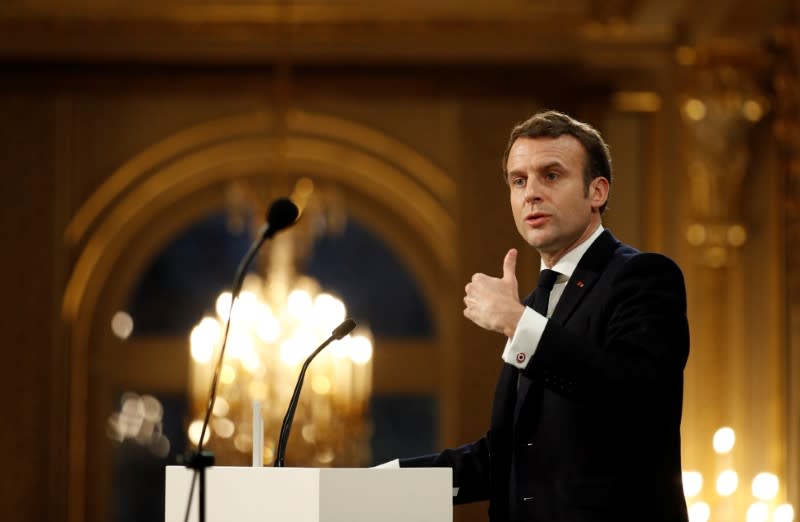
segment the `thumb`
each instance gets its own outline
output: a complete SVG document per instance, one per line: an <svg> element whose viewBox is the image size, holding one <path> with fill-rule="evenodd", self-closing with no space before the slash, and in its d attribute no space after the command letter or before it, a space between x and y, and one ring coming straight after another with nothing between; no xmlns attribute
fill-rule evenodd
<svg viewBox="0 0 800 522"><path fill-rule="evenodd" d="M518 253L517 250L513 248L509 250L504 259L503 266L503 279L508 280L516 280L516 273L515 275L517 257Z"/></svg>

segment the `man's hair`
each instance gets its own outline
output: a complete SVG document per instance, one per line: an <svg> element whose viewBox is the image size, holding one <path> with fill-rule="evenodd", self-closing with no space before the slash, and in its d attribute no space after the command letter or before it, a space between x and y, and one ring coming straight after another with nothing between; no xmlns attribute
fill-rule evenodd
<svg viewBox="0 0 800 522"><path fill-rule="evenodd" d="M507 180L507 163L510 150L517 138L557 138L563 135L569 135L577 139L581 144L586 154L586 158L583 175L585 188L587 196L590 183L595 177L604 177L611 184L612 174L610 150L598 131L588 124L578 121L563 113L551 110L538 113L534 115L527 120L515 126L511 132L502 160L502 167L503 173ZM600 209L601 214L605 209L606 203Z"/></svg>

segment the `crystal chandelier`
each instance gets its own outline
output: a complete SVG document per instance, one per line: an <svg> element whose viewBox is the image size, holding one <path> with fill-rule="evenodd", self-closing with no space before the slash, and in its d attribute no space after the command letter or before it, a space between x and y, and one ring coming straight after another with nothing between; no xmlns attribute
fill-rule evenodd
<svg viewBox="0 0 800 522"><path fill-rule="evenodd" d="M301 366L306 358L346 318L346 307L340 299L322 291L313 278L293 274L294 240L292 232L276 237L270 246L268 275L266 279L252 273L245 278L241 293L233 307L231 328L219 382L218 394L204 445L215 452L218 461L230 465L249 465L253 447L252 421L254 408L260 408L264 429L263 464L272 465L281 423ZM361 466L369 463L369 426L367 418L372 376L372 335L365 329L357 330L341 340L332 344L317 356L309 367L286 454L287 463L292 466ZM190 397L192 421L188 428L189 441L197 445L209 387L218 356L231 299L230 292L222 292L216 302L216 315L203 318L191 331Z"/></svg>

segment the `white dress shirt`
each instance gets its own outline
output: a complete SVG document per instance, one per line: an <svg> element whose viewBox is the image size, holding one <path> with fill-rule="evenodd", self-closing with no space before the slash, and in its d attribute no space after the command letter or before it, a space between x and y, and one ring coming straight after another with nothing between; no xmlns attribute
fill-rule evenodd
<svg viewBox="0 0 800 522"><path fill-rule="evenodd" d="M512 337L508 339L502 357L505 362L524 370L537 348L542 334L547 324L548 319L552 314L564 290L578 263L585 253L604 230L604 226L600 225L589 238L564 255L554 266L549 268L559 273L549 297L547 317L536 312L531 308L526 306L522 316ZM547 268L542 261L540 269Z"/></svg>

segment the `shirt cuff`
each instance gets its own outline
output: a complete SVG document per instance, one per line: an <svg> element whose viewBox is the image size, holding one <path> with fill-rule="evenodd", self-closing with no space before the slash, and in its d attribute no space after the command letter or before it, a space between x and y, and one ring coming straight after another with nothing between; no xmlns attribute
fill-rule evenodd
<svg viewBox="0 0 800 522"><path fill-rule="evenodd" d="M542 334L547 324L547 319L543 316L532 309L526 306L522 316L512 337L508 339L502 357L503 361L520 369L525 369L537 348Z"/></svg>

